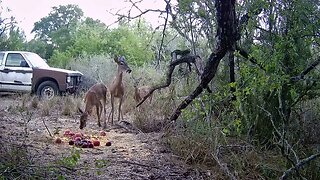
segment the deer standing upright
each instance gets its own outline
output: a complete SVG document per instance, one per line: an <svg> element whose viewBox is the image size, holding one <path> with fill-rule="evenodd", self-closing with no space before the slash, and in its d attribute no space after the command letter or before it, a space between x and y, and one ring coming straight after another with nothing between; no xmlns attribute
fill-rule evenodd
<svg viewBox="0 0 320 180"><path fill-rule="evenodd" d="M86 105L85 104L85 109L83 112L79 107L79 110L82 114L80 118L80 129L82 129L87 126L86 125L86 124L88 117L92 112L93 107L95 106L98 119L98 126L101 127L100 119L101 117L102 110L104 110L104 118L106 117L106 108L105 110L106 100L107 88L104 84L100 83L96 83L98 84L93 85L86 93L84 101ZM104 124L104 128L106 128L106 119L104 119ZM101 102L102 99L102 104Z"/></svg>
<svg viewBox="0 0 320 180"><path fill-rule="evenodd" d="M114 108L114 99L117 98L119 99L118 117L118 121L120 121L121 110L122 102L123 104L125 90L122 79L123 77L123 72L131 73L131 69L130 68L126 62L125 58L122 56L118 56L120 57L115 57L114 60L117 64L118 68L117 69L117 73L115 79L114 79L109 87L110 94L111 98L110 97L111 103L111 111L108 117L109 120L110 116L111 113L111 124L113 124Z"/></svg>

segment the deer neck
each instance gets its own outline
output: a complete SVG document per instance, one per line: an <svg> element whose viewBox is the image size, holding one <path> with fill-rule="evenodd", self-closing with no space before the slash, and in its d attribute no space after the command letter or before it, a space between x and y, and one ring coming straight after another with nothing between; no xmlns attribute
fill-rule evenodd
<svg viewBox="0 0 320 180"><path fill-rule="evenodd" d="M116 87L119 87L122 83L123 72L118 68L118 70L117 75L115 79L115 83L114 83Z"/></svg>

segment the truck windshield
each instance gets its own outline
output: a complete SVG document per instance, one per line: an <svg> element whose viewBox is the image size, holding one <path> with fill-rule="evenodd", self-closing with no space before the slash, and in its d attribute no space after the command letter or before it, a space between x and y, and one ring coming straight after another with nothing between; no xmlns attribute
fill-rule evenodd
<svg viewBox="0 0 320 180"><path fill-rule="evenodd" d="M29 61L32 65L34 67L41 67L48 68L49 66L45 61L45 60L41 58L38 54L28 52L23 54L25 55L25 56Z"/></svg>

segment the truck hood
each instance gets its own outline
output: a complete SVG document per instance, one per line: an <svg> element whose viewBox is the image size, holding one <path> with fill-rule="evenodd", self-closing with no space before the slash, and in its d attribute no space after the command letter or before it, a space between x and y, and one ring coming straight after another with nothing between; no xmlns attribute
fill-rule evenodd
<svg viewBox="0 0 320 180"><path fill-rule="evenodd" d="M72 76L74 75L75 76L79 76L79 75L83 76L83 74L81 72L77 71L68 70L59 68L47 67L49 68L36 68L39 69L43 69L49 71L53 71L62 72Z"/></svg>

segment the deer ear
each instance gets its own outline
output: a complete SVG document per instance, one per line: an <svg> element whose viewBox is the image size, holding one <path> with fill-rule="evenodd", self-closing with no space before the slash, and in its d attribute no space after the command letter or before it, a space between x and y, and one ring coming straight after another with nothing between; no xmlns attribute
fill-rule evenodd
<svg viewBox="0 0 320 180"><path fill-rule="evenodd" d="M80 109L82 108L78 107L78 110L81 114L85 113Z"/></svg>
<svg viewBox="0 0 320 180"><path fill-rule="evenodd" d="M117 63L119 63L119 59L117 55L114 55L114 61Z"/></svg>

